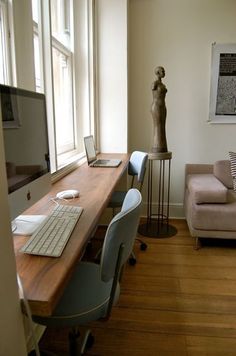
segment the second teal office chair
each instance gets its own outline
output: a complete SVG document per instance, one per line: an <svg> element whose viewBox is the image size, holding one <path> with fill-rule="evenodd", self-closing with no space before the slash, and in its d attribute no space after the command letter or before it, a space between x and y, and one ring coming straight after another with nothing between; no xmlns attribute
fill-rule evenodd
<svg viewBox="0 0 236 356"><path fill-rule="evenodd" d="M136 182L138 186L139 191L141 192L143 185L146 169L146 167L148 159L148 154L145 152L139 151L135 151L131 154L128 166L128 175L132 177L131 183L130 187L133 188L135 183L135 179L136 177ZM108 205L108 207L113 209L113 215L114 217L115 213L116 208L120 208L121 207L125 197L126 193L126 191L115 191L112 195ZM129 263L134 266L136 262L136 258L134 252L133 251L130 258L129 259ZM137 238L135 239L140 242L140 249L144 251L145 250L147 249L147 244L145 243L141 240Z"/></svg>
<svg viewBox="0 0 236 356"><path fill-rule="evenodd" d="M77 350L77 340L79 336L77 326L100 319L108 318L111 312L111 308L118 300L120 292L120 288L119 284L122 268L130 255L136 235L139 222L140 210L142 198L140 192L136 189L130 189L127 193L123 202L121 210L112 220L108 226L104 241L99 265L91 262L81 262L76 266L72 276L53 314L48 317L44 317L33 315L33 319L36 323L47 326L62 327L71 327L72 330L69 336L70 351L70 355L83 355L86 346L93 344L93 338L88 330L82 344L80 351Z"/></svg>

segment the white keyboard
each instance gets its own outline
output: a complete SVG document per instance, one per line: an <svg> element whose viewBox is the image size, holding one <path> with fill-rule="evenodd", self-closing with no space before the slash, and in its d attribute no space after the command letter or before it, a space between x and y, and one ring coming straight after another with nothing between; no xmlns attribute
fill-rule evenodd
<svg viewBox="0 0 236 356"><path fill-rule="evenodd" d="M58 205L54 209L50 214L33 234L27 242L21 249L20 251L25 253L37 255L55 257L59 257L62 253L69 238L84 208L78 206Z"/></svg>

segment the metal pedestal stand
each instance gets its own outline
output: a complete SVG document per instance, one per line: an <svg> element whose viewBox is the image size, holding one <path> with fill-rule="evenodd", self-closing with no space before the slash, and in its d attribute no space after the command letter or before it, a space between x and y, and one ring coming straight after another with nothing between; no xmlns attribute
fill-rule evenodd
<svg viewBox="0 0 236 356"><path fill-rule="evenodd" d="M150 153L148 159L149 159L148 172L148 191L147 214L147 219L145 224L140 224L138 232L143 235L150 237L158 237L160 238L173 236L177 233L177 229L169 224L169 208L170 186L170 174L171 166L172 152L166 152L162 153ZM158 203L157 208L157 213L153 213L153 165L154 161L159 161L159 178L157 184ZM168 175L167 178L167 189L165 186L166 181L165 176L166 170Z"/></svg>

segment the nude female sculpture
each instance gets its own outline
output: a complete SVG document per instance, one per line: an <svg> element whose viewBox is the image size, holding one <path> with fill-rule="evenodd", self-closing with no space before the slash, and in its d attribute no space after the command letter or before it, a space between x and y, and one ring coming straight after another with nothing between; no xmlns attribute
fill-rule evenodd
<svg viewBox="0 0 236 356"><path fill-rule="evenodd" d="M165 102L165 97L167 92L166 88L161 79L165 77L165 72L164 68L159 66L155 69L155 73L157 78L152 85L153 102L151 108L151 112L153 119L153 145L151 151L153 153L168 152L167 145L165 128L166 120L166 114L167 112Z"/></svg>

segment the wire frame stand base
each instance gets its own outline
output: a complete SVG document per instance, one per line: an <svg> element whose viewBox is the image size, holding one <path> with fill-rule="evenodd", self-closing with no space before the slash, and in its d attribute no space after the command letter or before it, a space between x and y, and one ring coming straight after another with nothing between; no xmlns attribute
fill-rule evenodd
<svg viewBox="0 0 236 356"><path fill-rule="evenodd" d="M171 166L172 152L161 153L149 154L148 173L148 191L147 214L147 218L146 223L140 225L138 231L143 236L162 238L169 237L176 235L177 229L173 226L169 224L169 209L170 187L170 176ZM154 161L158 161L159 165L159 177L157 186L158 200L157 209L157 213L153 213L153 165ZM165 187L166 179L165 174L167 173L167 187Z"/></svg>

